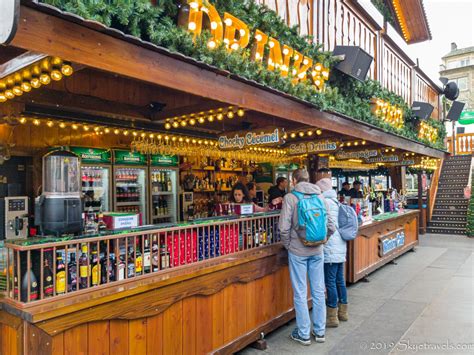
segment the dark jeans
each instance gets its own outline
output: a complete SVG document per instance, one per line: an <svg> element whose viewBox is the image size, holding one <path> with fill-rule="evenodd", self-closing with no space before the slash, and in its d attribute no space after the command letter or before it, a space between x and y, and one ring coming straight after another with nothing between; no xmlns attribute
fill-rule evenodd
<svg viewBox="0 0 474 355"><path fill-rule="evenodd" d="M325 286L326 284L327 298L326 303L328 307L335 308L337 307L338 303L347 304L347 292L344 277L344 263L324 263Z"/></svg>

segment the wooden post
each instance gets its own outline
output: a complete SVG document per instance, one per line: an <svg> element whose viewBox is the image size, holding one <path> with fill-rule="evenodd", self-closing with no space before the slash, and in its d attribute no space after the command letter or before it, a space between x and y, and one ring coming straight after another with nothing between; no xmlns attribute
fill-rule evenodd
<svg viewBox="0 0 474 355"><path fill-rule="evenodd" d="M420 234L424 234L426 233L426 229L425 216L423 206L423 195L422 178L422 174L423 173L419 172L417 173L418 179L418 205L420 212L420 216L419 220L420 220L419 228L419 232Z"/></svg>

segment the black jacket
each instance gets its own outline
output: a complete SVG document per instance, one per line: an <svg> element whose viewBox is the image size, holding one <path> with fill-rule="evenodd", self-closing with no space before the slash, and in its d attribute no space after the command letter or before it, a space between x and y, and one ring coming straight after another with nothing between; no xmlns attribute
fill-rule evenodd
<svg viewBox="0 0 474 355"><path fill-rule="evenodd" d="M269 198L269 202L271 203L275 198L282 197L282 198L285 196L286 192L287 191L281 190L277 187L279 186L273 186L268 190Z"/></svg>

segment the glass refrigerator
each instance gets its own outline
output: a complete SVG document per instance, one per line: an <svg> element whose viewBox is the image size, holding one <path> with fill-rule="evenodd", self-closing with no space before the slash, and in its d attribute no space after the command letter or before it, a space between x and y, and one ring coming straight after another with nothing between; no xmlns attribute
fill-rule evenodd
<svg viewBox="0 0 474 355"><path fill-rule="evenodd" d="M178 191L179 183L178 178L179 174L178 165L179 161L176 155L171 156L161 155L151 155L150 158L150 209L151 223L155 224L166 223L175 223L178 219Z"/></svg>
<svg viewBox="0 0 474 355"><path fill-rule="evenodd" d="M94 213L112 211L111 200L111 172L112 166L111 151L108 149L99 149L79 147L72 147L71 151L78 155L81 159L81 174L82 192L84 200L84 208L86 212L91 209Z"/></svg>
<svg viewBox="0 0 474 355"><path fill-rule="evenodd" d="M133 213L140 214L141 225L148 224L148 177L147 156L139 153L123 150L114 150L114 212Z"/></svg>

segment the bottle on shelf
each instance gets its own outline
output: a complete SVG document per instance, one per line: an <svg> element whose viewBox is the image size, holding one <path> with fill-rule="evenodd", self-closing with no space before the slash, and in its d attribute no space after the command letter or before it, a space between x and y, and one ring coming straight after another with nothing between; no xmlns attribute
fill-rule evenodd
<svg viewBox="0 0 474 355"><path fill-rule="evenodd" d="M131 278L135 276L135 267L134 252L134 248L135 247L131 246L128 251L128 262L127 266L128 266L127 274L127 278Z"/></svg>
<svg viewBox="0 0 474 355"><path fill-rule="evenodd" d="M70 257L71 259L69 263L68 264L68 292L75 291L77 290L77 270L76 257L75 253L72 253Z"/></svg>
<svg viewBox="0 0 474 355"><path fill-rule="evenodd" d="M44 298L46 298L54 296L54 290L53 273L50 267L48 258L44 258L43 279L43 294Z"/></svg>
<svg viewBox="0 0 474 355"><path fill-rule="evenodd" d="M170 264L170 256L165 244L162 244L160 250L161 268L162 270L165 269L169 268Z"/></svg>
<svg viewBox="0 0 474 355"><path fill-rule="evenodd" d="M88 267L88 248L86 244L83 244L81 248L82 253L79 259L79 285L80 289L87 288L88 284L89 271L90 267L89 265Z"/></svg>
<svg viewBox="0 0 474 355"><path fill-rule="evenodd" d="M94 250L91 254L91 264L90 262L91 268L91 284L92 286L96 286L100 284L101 278L101 265L99 261L98 252Z"/></svg>
<svg viewBox="0 0 474 355"><path fill-rule="evenodd" d="M31 268L27 271L26 271L22 279L21 290L21 301L23 302L27 302L28 300L28 289L30 292L29 301L33 301L38 299L38 283L35 275L31 269ZM29 281L28 283L28 279L29 277Z"/></svg>
<svg viewBox="0 0 474 355"><path fill-rule="evenodd" d="M143 263L143 267L144 273L150 273L151 267L151 254L149 242L149 238L146 238L145 236L144 245Z"/></svg>
<svg viewBox="0 0 474 355"><path fill-rule="evenodd" d="M137 242L135 254L135 275L138 276L142 275L143 269L143 257L141 251L141 244L140 240L137 240Z"/></svg>
<svg viewBox="0 0 474 355"><path fill-rule="evenodd" d="M155 272L159 270L159 246L156 240L153 241L152 250L152 271Z"/></svg>
<svg viewBox="0 0 474 355"><path fill-rule="evenodd" d="M66 293L66 279L65 264L61 255L57 255L56 276L56 293L57 295Z"/></svg>
<svg viewBox="0 0 474 355"><path fill-rule="evenodd" d="M117 280L120 281L125 279L125 267L126 267L123 255L120 255L117 268Z"/></svg>

